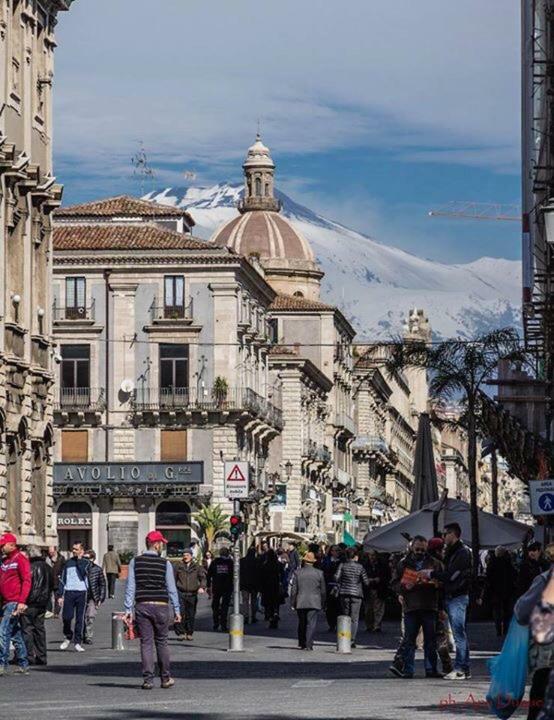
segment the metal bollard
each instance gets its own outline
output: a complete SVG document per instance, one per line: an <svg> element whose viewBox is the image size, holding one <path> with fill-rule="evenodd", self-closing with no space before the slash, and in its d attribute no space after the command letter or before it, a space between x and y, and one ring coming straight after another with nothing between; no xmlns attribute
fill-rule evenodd
<svg viewBox="0 0 554 720"><path fill-rule="evenodd" d="M125 651L124 640L125 627L124 622L125 613L114 613L112 616L112 650L121 651Z"/></svg>
<svg viewBox="0 0 554 720"><path fill-rule="evenodd" d="M242 614L231 613L230 617L229 642L229 651L234 652L242 652L244 649L243 645L244 631L244 618Z"/></svg>
<svg viewBox="0 0 554 720"><path fill-rule="evenodd" d="M337 618L337 652L343 654L351 654L352 651L351 646L351 617L342 615Z"/></svg>

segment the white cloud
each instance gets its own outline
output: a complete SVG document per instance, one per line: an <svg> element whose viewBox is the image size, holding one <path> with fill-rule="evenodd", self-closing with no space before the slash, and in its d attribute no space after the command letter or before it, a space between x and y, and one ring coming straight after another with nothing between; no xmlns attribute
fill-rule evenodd
<svg viewBox="0 0 554 720"><path fill-rule="evenodd" d="M286 152L300 153L359 146L398 149L414 161L427 159L483 165L504 170L516 162L518 150L518 8L502 0L465 0L457 3L440 0L397 0L390 2L351 0L339 4L330 0L280 0L277 4L250 0L157 0L154 6L151 0L80 0L58 25L56 96L56 139L58 156L65 161L82 163L94 173L119 173L142 138L158 160L182 158L183 165L205 162L215 166L241 157L254 132L258 116L275 154Z"/></svg>

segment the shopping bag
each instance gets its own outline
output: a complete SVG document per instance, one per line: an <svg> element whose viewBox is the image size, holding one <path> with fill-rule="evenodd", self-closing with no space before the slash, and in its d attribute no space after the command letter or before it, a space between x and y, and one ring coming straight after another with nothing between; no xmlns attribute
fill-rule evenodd
<svg viewBox="0 0 554 720"><path fill-rule="evenodd" d="M134 620L129 621L125 620L124 622L125 626L124 638L131 641L137 639L138 635L137 629Z"/></svg>
<svg viewBox="0 0 554 720"><path fill-rule="evenodd" d="M487 696L487 700L492 712L502 720L510 718L520 704L524 694L527 675L529 642L529 627L520 625L513 617L500 654L487 662L491 675L491 682Z"/></svg>

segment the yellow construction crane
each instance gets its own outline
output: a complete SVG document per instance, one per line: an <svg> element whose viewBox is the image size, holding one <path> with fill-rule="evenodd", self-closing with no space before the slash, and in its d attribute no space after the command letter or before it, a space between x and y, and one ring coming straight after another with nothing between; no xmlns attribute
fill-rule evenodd
<svg viewBox="0 0 554 720"><path fill-rule="evenodd" d="M446 217L475 220L494 221L516 221L521 222L522 218L521 206L514 204L490 203L474 202L452 201L435 210L429 212L429 217Z"/></svg>

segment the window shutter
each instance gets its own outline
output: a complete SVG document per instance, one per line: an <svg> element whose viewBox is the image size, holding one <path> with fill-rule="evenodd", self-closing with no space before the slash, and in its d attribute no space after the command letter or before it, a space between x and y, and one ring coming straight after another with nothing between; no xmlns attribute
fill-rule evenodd
<svg viewBox="0 0 554 720"><path fill-rule="evenodd" d="M88 431L83 431L62 431L62 462L88 462Z"/></svg>
<svg viewBox="0 0 554 720"><path fill-rule="evenodd" d="M187 435L186 430L161 430L161 461L170 462L182 462L187 460Z"/></svg>

